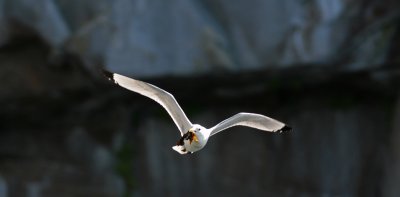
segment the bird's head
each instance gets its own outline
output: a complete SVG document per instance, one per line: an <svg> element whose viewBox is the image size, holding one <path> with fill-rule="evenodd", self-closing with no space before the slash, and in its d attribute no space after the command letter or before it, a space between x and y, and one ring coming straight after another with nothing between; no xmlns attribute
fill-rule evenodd
<svg viewBox="0 0 400 197"><path fill-rule="evenodd" d="M190 131L188 132L191 132L195 134L197 134L206 129L202 126L197 124L194 124L192 128L188 130Z"/></svg>
<svg viewBox="0 0 400 197"><path fill-rule="evenodd" d="M200 125L196 124L195 123L191 129L189 129L189 132L193 133L196 137L198 140L195 141L201 140L203 143L203 141L207 141L208 137L209 137L209 133L207 129Z"/></svg>

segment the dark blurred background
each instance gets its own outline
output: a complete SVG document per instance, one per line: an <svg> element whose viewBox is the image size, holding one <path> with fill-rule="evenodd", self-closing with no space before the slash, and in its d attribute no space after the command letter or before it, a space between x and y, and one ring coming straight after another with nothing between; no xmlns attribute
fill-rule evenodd
<svg viewBox="0 0 400 197"><path fill-rule="evenodd" d="M247 0L169 0L0 0L0 197L115 196L321 196L383 196L394 197L400 195L400 100L398 96L400 71L400 0ZM233 128L213 137L204 149L192 155L180 155L171 149L180 136L177 128L164 110L151 100L109 83L100 73L101 68L150 82L174 94L192 122L209 127L240 111L261 113L290 124L295 130L283 134L265 133L242 127Z"/></svg>

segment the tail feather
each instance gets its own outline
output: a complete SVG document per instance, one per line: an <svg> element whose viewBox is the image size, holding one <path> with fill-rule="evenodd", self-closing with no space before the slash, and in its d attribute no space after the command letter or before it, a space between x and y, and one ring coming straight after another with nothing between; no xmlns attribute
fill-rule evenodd
<svg viewBox="0 0 400 197"><path fill-rule="evenodd" d="M176 145L171 148L181 154L186 154L191 153L185 149L184 146L178 145Z"/></svg>

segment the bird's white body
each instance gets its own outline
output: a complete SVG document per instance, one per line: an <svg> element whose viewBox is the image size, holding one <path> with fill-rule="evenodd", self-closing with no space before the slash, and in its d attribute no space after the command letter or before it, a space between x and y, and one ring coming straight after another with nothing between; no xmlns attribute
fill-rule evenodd
<svg viewBox="0 0 400 197"><path fill-rule="evenodd" d="M165 108L165 109L171 117L176 125L180 129L181 137L175 146L171 147L176 151L182 154L192 153L201 150L207 143L210 137L224 130L234 126L245 126L269 132L282 132L290 130L292 129L283 123L263 115L258 114L241 112L219 123L213 127L208 129L200 125L191 123L173 96L173 95L153 85L137 80L133 79L114 73L104 71L104 75L115 83L127 89L143 95L155 101Z"/></svg>
<svg viewBox="0 0 400 197"><path fill-rule="evenodd" d="M211 130L207 129L200 125L196 124L194 124L192 128L186 133L186 137L184 134L181 138L177 143L178 144L172 147L175 151L176 151L182 154L191 153L201 150L206 144L207 143L211 133Z"/></svg>

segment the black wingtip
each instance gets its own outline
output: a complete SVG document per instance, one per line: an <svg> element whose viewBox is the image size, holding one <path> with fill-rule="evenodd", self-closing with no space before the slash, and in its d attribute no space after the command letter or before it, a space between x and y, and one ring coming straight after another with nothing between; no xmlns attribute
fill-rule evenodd
<svg viewBox="0 0 400 197"><path fill-rule="evenodd" d="M291 131L292 129L290 126L286 125L285 126L278 130L277 132L281 133Z"/></svg>
<svg viewBox="0 0 400 197"><path fill-rule="evenodd" d="M114 78L114 74L106 70L102 69L102 71L103 75L111 81L115 83Z"/></svg>

